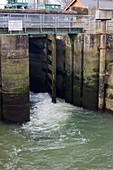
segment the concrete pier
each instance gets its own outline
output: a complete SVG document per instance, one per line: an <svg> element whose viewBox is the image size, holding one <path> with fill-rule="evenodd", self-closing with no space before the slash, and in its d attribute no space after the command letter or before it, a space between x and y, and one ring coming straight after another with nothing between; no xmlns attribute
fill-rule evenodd
<svg viewBox="0 0 113 170"><path fill-rule="evenodd" d="M84 57L83 59L84 55L84 34L78 34L80 35L76 35L73 37L74 43L73 41L74 45L73 62L74 62L73 67L73 104L77 106L82 106L83 89L83 61Z"/></svg>
<svg viewBox="0 0 113 170"><path fill-rule="evenodd" d="M84 71L83 76L84 81L83 84L83 100L82 98L83 107L92 110L97 110L98 108L98 91L99 83L98 85L99 77L99 49L100 35L96 34L87 34L85 35L84 36L84 54L83 71Z"/></svg>
<svg viewBox="0 0 113 170"><path fill-rule="evenodd" d="M65 39L66 43L65 44L65 81L65 99L66 101L71 103L77 106L81 106L82 105L82 101L83 79L83 57L84 45L83 38L84 40L84 35L82 34L79 35L73 34L69 35L67 35Z"/></svg>
<svg viewBox="0 0 113 170"><path fill-rule="evenodd" d="M113 112L113 34L107 34L106 37L106 51L105 66L105 80L104 78L105 84L105 97L104 95L105 99L105 109L110 111Z"/></svg>
<svg viewBox="0 0 113 170"><path fill-rule="evenodd" d="M99 58L99 35L90 35L86 34L82 34L74 35L70 35L66 36L65 41L66 41L65 46L65 70L64 68L65 76L64 82L65 90L65 97L64 97L66 101L71 103L77 106L81 106L88 109L92 109L94 110L98 109L98 86Z"/></svg>
<svg viewBox="0 0 113 170"><path fill-rule="evenodd" d="M1 64L0 71L0 79L1 101L1 116L0 116L3 121L10 123L21 123L29 120L29 54L28 49L29 51L28 40L28 36L26 35L0 35L0 60Z"/></svg>
<svg viewBox="0 0 113 170"><path fill-rule="evenodd" d="M65 94L65 87L64 89L65 84L64 79L65 81L65 70L64 72L65 66L65 45L64 36L62 35L57 35L56 38L56 91L57 97L64 98Z"/></svg>
<svg viewBox="0 0 113 170"><path fill-rule="evenodd" d="M1 71L1 51L0 53L0 121L2 118L2 84Z"/></svg>
<svg viewBox="0 0 113 170"><path fill-rule="evenodd" d="M72 79L73 63L72 61L73 59L72 60L73 56L73 39L71 38L74 38L70 35L66 35L65 40L65 100L70 103L72 103L73 99L72 94L73 90Z"/></svg>

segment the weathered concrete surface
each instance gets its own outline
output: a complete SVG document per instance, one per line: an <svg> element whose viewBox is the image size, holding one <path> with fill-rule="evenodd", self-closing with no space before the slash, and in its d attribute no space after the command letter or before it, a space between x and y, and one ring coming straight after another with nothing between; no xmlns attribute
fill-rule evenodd
<svg viewBox="0 0 113 170"><path fill-rule="evenodd" d="M105 98L105 85L104 81L105 77L105 66L106 50L106 21L104 20L102 20L100 26L101 26L100 43L100 48L99 63L99 92L98 105L98 109L100 110L104 110Z"/></svg>
<svg viewBox="0 0 113 170"><path fill-rule="evenodd" d="M1 51L0 49L1 59L1 68L2 88L2 115L3 121L9 122L20 123L24 122L29 120L29 60L28 41L28 36L26 35L0 35L0 43Z"/></svg>
<svg viewBox="0 0 113 170"><path fill-rule="evenodd" d="M71 38L73 38L69 35L66 35L65 38L65 49L66 47L65 52L65 81L64 79L65 85L65 98L66 102L72 103L73 99L72 90L73 90L72 85L72 67L73 69L72 63L73 65L72 60L72 45Z"/></svg>
<svg viewBox="0 0 113 170"><path fill-rule="evenodd" d="M73 35L74 37L73 36L74 44L74 49L73 64L73 104L77 106L81 106L82 104L82 94L83 96L82 91L83 80L82 75L83 77L82 73L83 75L82 71L83 67L82 69L83 65L82 67L83 53L83 41L82 36L84 35L80 34L78 35Z"/></svg>
<svg viewBox="0 0 113 170"><path fill-rule="evenodd" d="M56 75L56 88L57 90L56 95L59 97L63 98L68 102L73 104L77 106L81 106L88 109L92 110L96 110L98 109L99 87L99 72L100 42L100 35L98 34L84 34L72 35L73 34L69 35L57 36L56 51L57 56L56 67L57 74ZM105 83L105 109L113 111L113 54L113 35L107 35L107 42L106 59L105 68L106 68L105 72L105 76L103 84ZM53 47L49 46L49 51L48 55L52 58L52 48ZM47 58L45 58L45 67L47 67ZM37 70L37 74L42 75L42 70L39 74ZM44 77L46 77L46 70L45 73ZM50 70L49 73L53 73ZM36 68L39 69L37 66L36 64ZM51 60L50 63L48 64L51 64Z"/></svg>
<svg viewBox="0 0 113 170"><path fill-rule="evenodd" d="M65 40L65 49L66 47L65 54L65 78L64 82L65 88L65 100L77 106L83 106L84 108L91 109L97 109L98 107L98 82L99 62L99 36L97 35L80 34L76 35L66 35Z"/></svg>
<svg viewBox="0 0 113 170"><path fill-rule="evenodd" d="M62 92L62 98L63 98L68 102L73 104L77 106L81 106L88 109L92 110L96 110L98 109L99 89L99 71L100 49L100 35L98 34L80 34L76 35L66 35L61 39L63 46L63 48L59 48L57 44L57 51L60 50L60 52L57 52L58 56L57 57L57 68L58 72L57 77L57 82L58 92ZM107 43L106 58L105 69L106 67L104 81L102 84L103 86L105 82L105 97L105 105L104 107L108 110L109 110L113 111L113 54L113 35L107 35ZM63 43L64 40L65 43Z"/></svg>
<svg viewBox="0 0 113 170"><path fill-rule="evenodd" d="M100 38L99 40L99 35L88 35L86 34L84 38L84 61L83 68L84 72L83 75L84 79L83 88L83 94L82 103L84 108L91 109L98 109L98 83L99 65L99 44Z"/></svg>
<svg viewBox="0 0 113 170"><path fill-rule="evenodd" d="M56 60L56 64L57 62L56 67L56 91L57 97L64 98L65 94L65 90L64 85L65 84L64 81L65 74L64 70L65 64L64 65L65 61L65 47L64 36L59 35L59 36L56 37L56 57L57 55Z"/></svg>
<svg viewBox="0 0 113 170"><path fill-rule="evenodd" d="M106 68L105 75L106 73L105 80L106 89L105 102L105 106L107 110L113 111L113 34L108 34L107 37L106 44L107 48L106 53Z"/></svg>
<svg viewBox="0 0 113 170"><path fill-rule="evenodd" d="M2 118L2 85L1 72L1 50L0 52L0 121Z"/></svg>

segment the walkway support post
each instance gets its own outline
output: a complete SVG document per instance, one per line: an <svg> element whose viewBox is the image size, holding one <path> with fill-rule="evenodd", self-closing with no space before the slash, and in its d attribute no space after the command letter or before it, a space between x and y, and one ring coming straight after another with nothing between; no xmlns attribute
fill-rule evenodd
<svg viewBox="0 0 113 170"><path fill-rule="evenodd" d="M104 99L105 101L105 84L104 80L105 74L105 64L106 48L106 20L101 20L101 26L100 41L100 53L99 68L99 94L98 109L100 110L104 110L104 106L105 102Z"/></svg>

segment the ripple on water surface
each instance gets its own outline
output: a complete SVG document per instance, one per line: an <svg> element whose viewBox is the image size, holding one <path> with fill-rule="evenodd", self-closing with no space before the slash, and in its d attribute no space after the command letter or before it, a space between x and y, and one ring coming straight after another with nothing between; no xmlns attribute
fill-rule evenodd
<svg viewBox="0 0 113 170"><path fill-rule="evenodd" d="M71 105L64 102L64 100L58 99L56 104L52 104L50 96L46 93L41 93L37 94L31 93L30 95L31 107L30 105L31 115L31 120L27 123L21 126L15 125L5 125L1 122L0 134L1 132L0 139L1 154L0 159L0 169L11 170L32 170L30 169L37 170L89 170L87 169L94 170L102 170L113 169L113 116L108 114L102 114L85 110Z"/></svg>

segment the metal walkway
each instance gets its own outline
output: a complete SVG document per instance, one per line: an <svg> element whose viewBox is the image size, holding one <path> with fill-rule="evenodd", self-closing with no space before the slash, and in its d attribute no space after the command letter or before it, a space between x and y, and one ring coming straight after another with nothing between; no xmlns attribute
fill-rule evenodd
<svg viewBox="0 0 113 170"><path fill-rule="evenodd" d="M84 24L87 19L87 22L90 16L82 15L78 16L74 14L63 14L41 13L22 13L16 12L12 13L8 12L0 12L0 31L1 35L3 33L13 34L16 33L16 34L20 33L29 34L50 34L54 33L57 34L62 33L60 34L67 33L75 33L75 34L83 31L84 29Z"/></svg>

